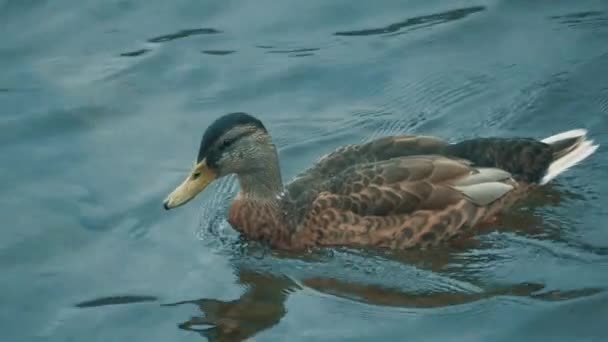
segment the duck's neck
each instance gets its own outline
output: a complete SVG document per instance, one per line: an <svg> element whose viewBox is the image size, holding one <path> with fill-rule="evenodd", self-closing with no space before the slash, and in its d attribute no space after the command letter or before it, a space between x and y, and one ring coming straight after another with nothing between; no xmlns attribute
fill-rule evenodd
<svg viewBox="0 0 608 342"><path fill-rule="evenodd" d="M268 204L275 203L283 190L283 184L276 150L273 147L272 151L265 153L264 157L259 159L254 166L249 169L247 173L239 174L238 178L241 190L239 195L240 199Z"/></svg>
<svg viewBox="0 0 608 342"><path fill-rule="evenodd" d="M264 159L264 163L252 171L237 176L241 187L240 192L230 208L229 222L239 231L254 240L266 241L276 247L283 248L291 245L291 233L282 209L281 197L283 186L276 152Z"/></svg>

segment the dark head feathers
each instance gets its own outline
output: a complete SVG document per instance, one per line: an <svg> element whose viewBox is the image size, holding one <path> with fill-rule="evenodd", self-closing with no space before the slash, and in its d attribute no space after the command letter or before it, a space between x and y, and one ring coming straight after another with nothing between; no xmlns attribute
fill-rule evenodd
<svg viewBox="0 0 608 342"><path fill-rule="evenodd" d="M244 125L248 125L256 127L267 133L266 129L260 120L246 113L240 112L236 112L223 115L217 119L208 127L203 135L200 146L197 159L197 163L206 158L209 153L209 151L219 138L236 126Z"/></svg>

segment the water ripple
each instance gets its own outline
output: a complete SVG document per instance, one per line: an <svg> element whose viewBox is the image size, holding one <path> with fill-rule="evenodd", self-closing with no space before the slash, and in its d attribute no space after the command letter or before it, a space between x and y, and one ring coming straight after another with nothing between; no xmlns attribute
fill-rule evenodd
<svg viewBox="0 0 608 342"><path fill-rule="evenodd" d="M121 57L135 57L140 56L150 51L150 49L144 48L143 49L139 49L134 51L126 52L120 54Z"/></svg>
<svg viewBox="0 0 608 342"><path fill-rule="evenodd" d="M485 6L474 6L472 7L462 8L438 13L410 18L400 22L393 23L383 27L357 30L335 32L334 35L339 36L358 36L381 35L391 33L395 33L405 28L414 28L418 26L428 27L465 18L466 16L486 10Z"/></svg>
<svg viewBox="0 0 608 342"><path fill-rule="evenodd" d="M608 28L608 16L605 12L599 11L586 11L582 12L578 12L564 15L551 16L550 19L555 21L570 28L593 29Z"/></svg>
<svg viewBox="0 0 608 342"><path fill-rule="evenodd" d="M185 209L166 214L160 203L173 184L188 172L196 141L213 115L237 109L261 115L279 149L285 180L308 166L320 156L339 146L393 134L412 133L436 134L449 140L465 136L498 135L542 136L577 127L587 127L600 145L608 144L608 85L604 82L608 52L605 42L608 12L605 1L583 2L443 1L317 2L208 2L119 1L78 5L72 0L1 2L0 23L7 33L0 50L1 151L7 167L0 169L5 196L1 196L5 231L0 248L4 276L0 280L6 340L41 337L53 340L86 340L93 330L98 340L173 340L183 338L217 340L400 340L494 341L530 339L526 333L537 329L540 341L571 330L591 339L606 335L603 326L608 264L607 234L602 225L606 216L606 182L602 181L608 155L605 149L501 218L500 222L458 245L435 251L382 252L369 250L332 249L301 254L269 250L266 246L243 239L227 222L226 213L238 186L233 176L215 182Z"/></svg>
<svg viewBox="0 0 608 342"><path fill-rule="evenodd" d="M235 50L203 50L202 53L210 55L223 56L232 54L236 52Z"/></svg>
<svg viewBox="0 0 608 342"><path fill-rule="evenodd" d="M159 43L166 42L178 39L186 38L192 36L198 35L202 35L217 34L222 33L222 31L212 28L198 28L196 29L186 29L178 31L173 33L162 35L148 39L147 41L151 43Z"/></svg>

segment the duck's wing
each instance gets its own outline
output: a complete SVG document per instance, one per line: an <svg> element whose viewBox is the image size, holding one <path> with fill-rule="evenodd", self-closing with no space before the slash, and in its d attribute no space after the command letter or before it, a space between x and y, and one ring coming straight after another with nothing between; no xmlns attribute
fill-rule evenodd
<svg viewBox="0 0 608 342"><path fill-rule="evenodd" d="M495 168L476 168L466 161L436 155L422 156L416 155L354 166L333 177L325 183L312 201L308 215L304 217L301 226L310 239L315 239L317 244L381 246L395 248L433 244L453 236L466 226L471 226L500 206L500 201L505 199L518 185L507 171Z"/></svg>
<svg viewBox="0 0 608 342"><path fill-rule="evenodd" d="M322 156L313 166L297 175L290 183L287 187L293 197L299 194L315 188L340 173L349 168L405 156L440 154L448 144L444 141L436 137L426 136L401 135L383 137L364 143L343 146L326 155Z"/></svg>
<svg viewBox="0 0 608 342"><path fill-rule="evenodd" d="M363 216L382 216L400 214L408 214L422 210L440 210L464 200L478 206L487 206L512 190L515 186L510 173L498 168L476 168L467 161L435 155L417 155L355 166L333 177L323 185L317 198L323 198L328 201L318 201L327 207L351 211ZM332 197L337 200L327 200Z"/></svg>

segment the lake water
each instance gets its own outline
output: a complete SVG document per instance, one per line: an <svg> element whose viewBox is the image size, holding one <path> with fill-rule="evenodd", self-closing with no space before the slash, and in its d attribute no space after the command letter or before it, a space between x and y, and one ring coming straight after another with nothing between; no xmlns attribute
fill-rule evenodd
<svg viewBox="0 0 608 342"><path fill-rule="evenodd" d="M608 341L608 181L608 1L449 0L413 1L229 1L161 0L54 1L4 0L0 2L0 146L1 161L0 320L3 341L351 341ZM421 254L336 250L303 255L280 254L241 240L225 221L226 210L237 187L231 178L215 184L188 206L166 213L161 202L192 166L203 130L216 117L232 111L246 111L262 118L280 149L282 171L286 180L337 146L395 133L435 134L451 141L478 136L528 136L541 138L572 128L586 128L601 146L597 153L505 216L497 226L480 235L478 244Z"/></svg>

